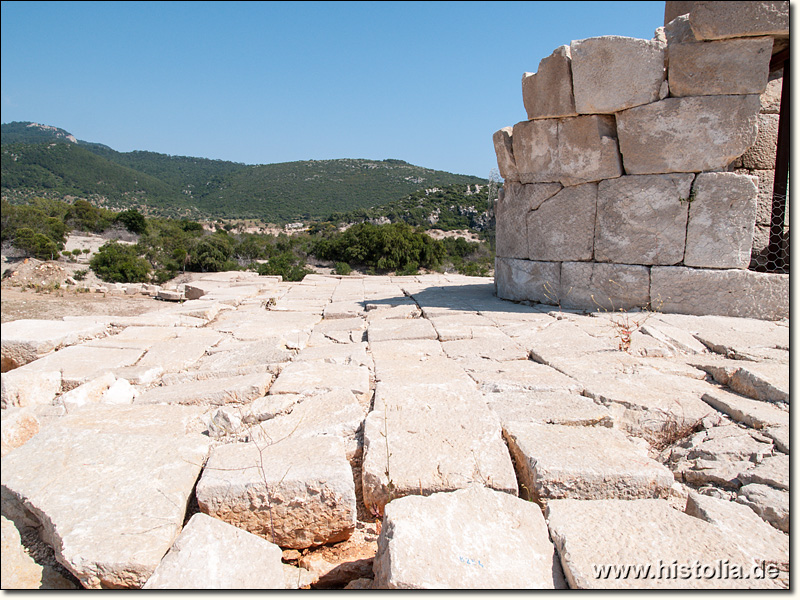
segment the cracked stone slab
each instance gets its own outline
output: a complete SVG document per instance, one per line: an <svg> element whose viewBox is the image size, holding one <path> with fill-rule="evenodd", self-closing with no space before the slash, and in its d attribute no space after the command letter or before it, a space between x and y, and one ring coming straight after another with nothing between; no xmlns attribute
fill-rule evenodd
<svg viewBox="0 0 800 600"><path fill-rule="evenodd" d="M371 320L368 329L368 339L369 343L393 340L416 340L425 339L434 340L438 339L437 333L429 320L425 319L408 319L404 320L396 319L387 319L383 320Z"/></svg>
<svg viewBox="0 0 800 600"><path fill-rule="evenodd" d="M368 398L370 394L370 373L367 367L352 364L346 365L314 361L300 361L290 363L285 367L270 388L270 394L297 394L310 395L329 392L340 389L349 391L362 399Z"/></svg>
<svg viewBox="0 0 800 600"><path fill-rule="evenodd" d="M696 561L701 565L715 565L720 559L745 569L747 574L753 564L752 558L735 547L724 533L711 524L673 509L666 500L654 499L626 500L584 500L565 499L549 501L546 516L551 537L559 554L566 579L572 589L660 589L768 588L770 583L763 581L698 576L691 566ZM620 567L641 565L643 570L650 567L646 577L618 571L604 577L598 571L607 565ZM689 566L686 578L669 572L672 564Z"/></svg>
<svg viewBox="0 0 800 600"><path fill-rule="evenodd" d="M376 589L463 589L468 588L491 589L557 589L566 587L544 519L538 507L513 496L476 485L461 490L434 494L428 497L407 497L398 499L387 505L374 565Z"/></svg>
<svg viewBox="0 0 800 600"><path fill-rule="evenodd" d="M201 513L197 513L192 516L143 588L148 589L284 589L285 584L280 547L248 532Z"/></svg>
<svg viewBox="0 0 800 600"><path fill-rule="evenodd" d="M557 498L593 499L612 498L624 499L647 498L666 498L674 481L672 474L668 469L648 457L644 450L630 442L620 431L606 427L580 427L513 421L504 423L504 434L515 462L524 496L542 504Z"/></svg>
<svg viewBox="0 0 800 600"><path fill-rule="evenodd" d="M471 336L467 338L442 342L442 347L446 355L452 359L467 359L478 358L489 359L500 362L523 360L527 359L528 353L526 349L496 327L480 327L466 328L466 332Z"/></svg>
<svg viewBox="0 0 800 600"><path fill-rule="evenodd" d="M511 392L507 391L500 393L488 393L483 396L490 409L498 415L504 425L513 421L574 426L594 426L613 427L613 418L608 409L588 398L571 392L539 392L533 391Z"/></svg>
<svg viewBox="0 0 800 600"><path fill-rule="evenodd" d="M789 491L790 469L789 455L780 453L775 455L764 458L760 463L750 469L739 474L738 478L744 486L753 483L767 485L782 490Z"/></svg>
<svg viewBox="0 0 800 600"><path fill-rule="evenodd" d="M146 427L142 434L116 415L104 420L85 415L83 425L69 420L49 427L2 460L2 481L4 505L12 504L17 514L42 525L42 537L55 551L58 559L88 588L139 588L145 583L171 545L182 524L188 499L208 453L210 438L196 434L165 435ZM162 407L159 421L169 423L174 407Z"/></svg>
<svg viewBox="0 0 800 600"><path fill-rule="evenodd" d="M733 419L744 424L757 429L764 429L772 427L784 427L788 429L790 420L789 412L780 409L770 404L753 400L721 389L714 389L702 394L702 400L717 410L728 415Z"/></svg>
<svg viewBox="0 0 800 600"><path fill-rule="evenodd" d="M63 347L73 345L89 339L104 335L108 329L103 322L23 319L4 323L0 335L2 373L11 370L33 361L48 353Z"/></svg>
<svg viewBox="0 0 800 600"><path fill-rule="evenodd" d="M789 519L790 499L789 492L758 483L752 483L740 487L736 501L750 507L763 519L774 527L789 534Z"/></svg>
<svg viewBox="0 0 800 600"><path fill-rule="evenodd" d="M486 393L521 391L548 392L572 392L579 393L583 391L584 387L581 383L548 366L528 360L517 360L497 361L478 358L460 360L461 366L478 385L480 390Z"/></svg>
<svg viewBox="0 0 800 600"><path fill-rule="evenodd" d="M248 375L222 378L215 378L191 381L153 388L143 393L135 399L135 403L140 405L153 404L212 405L219 405L248 402L265 395L269 389L273 378L272 373L256 373Z"/></svg>
<svg viewBox="0 0 800 600"><path fill-rule="evenodd" d="M364 426L364 459L362 469L364 503L369 511L382 515L385 505L395 498L416 494L427 495L435 492L452 491L476 483L517 495L517 484L510 456L502 437L499 419L488 408L479 393L473 390L472 394L457 391L407 388L401 391L389 387L384 394L379 383L372 412L367 416ZM419 452L424 445L426 452Z"/></svg>
<svg viewBox="0 0 800 600"><path fill-rule="evenodd" d="M685 513L710 523L719 528L735 547L749 555L756 561L764 560L775 563L789 563L789 537L779 532L764 521L751 509L739 503L700 494L694 491L689 491Z"/></svg>
<svg viewBox="0 0 800 600"><path fill-rule="evenodd" d="M202 512L262 537L284 548L305 548L349 539L356 526L356 498L351 468L346 459L342 441L334 436L319 436L285 440L269 445L250 443L225 444L214 448L196 488L197 499Z"/></svg>

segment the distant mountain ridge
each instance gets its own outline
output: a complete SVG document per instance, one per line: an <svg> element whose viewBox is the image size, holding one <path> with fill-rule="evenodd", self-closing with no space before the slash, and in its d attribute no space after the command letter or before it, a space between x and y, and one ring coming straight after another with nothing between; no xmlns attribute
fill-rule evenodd
<svg viewBox="0 0 800 600"><path fill-rule="evenodd" d="M396 159L379 160L357 159L313 160L261 165L253 165L194 157L172 156L148 151L118 152L102 144L82 141L60 128L27 122L15 122L0 125L0 143L2 147L2 196L12 201L37 194L55 197L73 196L84 197L107 207L120 209L137 208L151 214L197 218L256 218L275 223L324 218L331 214L381 206L422 190L455 185L487 184L486 179L424 168Z"/></svg>

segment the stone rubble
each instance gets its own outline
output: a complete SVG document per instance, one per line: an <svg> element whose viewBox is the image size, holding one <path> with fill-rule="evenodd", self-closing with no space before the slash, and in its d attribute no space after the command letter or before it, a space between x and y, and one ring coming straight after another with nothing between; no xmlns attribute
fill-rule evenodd
<svg viewBox="0 0 800 600"><path fill-rule="evenodd" d="M2 374L3 390L17 390L2 410L2 513L18 530L34 531L84 587L350 587L650 587L787 585L788 572L766 580L606 580L593 577L589 562L710 562L722 558L748 567L756 558L779 566L787 563L788 499L788 322L636 312L609 314L512 303L498 298L487 280L454 275L348 278L309 275L300 284L254 279L246 286L224 287L224 273L207 288L232 304L199 327L165 326L161 310L126 326L115 324L105 337L79 341ZM242 570L216 573L210 565L235 552ZM166 359L160 372L139 365L153 348ZM284 562L257 558L274 541L284 552ZM327 311L333 301L361 303L365 311ZM32 392L53 368L57 375L43 395ZM85 351L102 353L79 369L74 358ZM166 346L192 340L183 357ZM731 536L740 523L758 534ZM15 585L42 585L36 573ZM114 351L134 353L135 359L120 360ZM755 544L758 536L777 541L769 546ZM631 344L624 344L624 325L631 329ZM200 520L215 528L193 532Z"/></svg>

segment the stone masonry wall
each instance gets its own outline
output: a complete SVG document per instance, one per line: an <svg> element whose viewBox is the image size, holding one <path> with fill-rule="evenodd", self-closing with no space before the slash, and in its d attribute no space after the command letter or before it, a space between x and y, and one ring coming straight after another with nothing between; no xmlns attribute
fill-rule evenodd
<svg viewBox="0 0 800 600"><path fill-rule="evenodd" d="M675 17L650 40L608 36L579 40L560 47L540 62L538 72L523 74L522 93L528 119L493 134L499 169L506 183L496 205L497 235L496 283L498 296L590 310L616 310L649 306L660 311L778 319L789 315L789 276L748 271L755 240L758 252L770 170L774 168L774 133L778 117L768 99L769 65L775 40L789 37L789 2L693 2L690 13Z"/></svg>

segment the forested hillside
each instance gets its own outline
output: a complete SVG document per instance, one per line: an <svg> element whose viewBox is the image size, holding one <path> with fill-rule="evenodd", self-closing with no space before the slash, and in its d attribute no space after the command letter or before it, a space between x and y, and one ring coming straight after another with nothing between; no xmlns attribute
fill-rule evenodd
<svg viewBox="0 0 800 600"><path fill-rule="evenodd" d="M134 208L150 215L198 218L253 218L274 223L323 219L334 213L379 207L424 190L454 185L487 184L485 179L428 169L397 160L347 159L291 162L265 165L251 165L200 158L174 156L142 151L121 153L101 144L79 141L63 129L35 124L14 122L0 128L2 147L2 196L13 203L35 196L46 196L51 198L80 197L117 210Z"/></svg>

